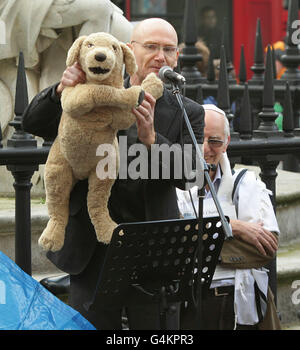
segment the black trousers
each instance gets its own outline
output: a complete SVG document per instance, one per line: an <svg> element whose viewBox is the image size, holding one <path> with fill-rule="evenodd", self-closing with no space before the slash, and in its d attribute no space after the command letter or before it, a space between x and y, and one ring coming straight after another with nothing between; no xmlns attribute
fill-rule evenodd
<svg viewBox="0 0 300 350"><path fill-rule="evenodd" d="M77 275L70 275L70 289L69 304L83 316L99 330L120 330L125 326L122 323L122 315L126 314L129 329L136 330L159 330L162 326L160 316L159 304L155 303L151 304L134 305L124 308L117 307L115 308L111 307L97 306L95 310L91 309L87 309L86 304L92 301L96 289L97 283L104 259L107 248L104 244L98 243L92 258L84 271ZM179 303L169 305L170 309L166 315L166 321L168 329L179 330L179 316L180 310Z"/></svg>
<svg viewBox="0 0 300 350"><path fill-rule="evenodd" d="M219 289L220 295L215 295L215 289L210 290L208 293L203 293L203 297L201 305L201 330L233 330L235 327L234 300L234 287L226 287L223 289ZM183 329L199 329L197 324L196 311L195 307L194 307L189 304L186 307L182 308L181 315L181 324ZM240 325L236 324L236 330L256 330L258 329L256 325L249 326L245 325Z"/></svg>

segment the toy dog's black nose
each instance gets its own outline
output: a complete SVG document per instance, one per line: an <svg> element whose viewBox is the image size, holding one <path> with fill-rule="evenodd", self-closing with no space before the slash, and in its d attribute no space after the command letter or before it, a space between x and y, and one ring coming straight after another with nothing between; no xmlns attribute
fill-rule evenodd
<svg viewBox="0 0 300 350"><path fill-rule="evenodd" d="M106 55L102 53L98 53L95 55L95 59L100 62L101 62L105 61L107 57L106 56Z"/></svg>

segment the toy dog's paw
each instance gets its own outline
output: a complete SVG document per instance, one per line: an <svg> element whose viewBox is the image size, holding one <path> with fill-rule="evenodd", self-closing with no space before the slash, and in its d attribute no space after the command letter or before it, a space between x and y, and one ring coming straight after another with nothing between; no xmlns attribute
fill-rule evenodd
<svg viewBox="0 0 300 350"><path fill-rule="evenodd" d="M127 104L131 107L137 107L143 102L145 94L141 86L136 85L134 86L129 87L131 88L126 89L127 98L130 98L127 100L131 102Z"/></svg>
<svg viewBox="0 0 300 350"><path fill-rule="evenodd" d="M155 73L151 73L147 75L147 76L143 81L141 85L144 91L148 92L149 93L156 99L160 98L162 96L163 92L163 84L161 80L157 77Z"/></svg>
<svg viewBox="0 0 300 350"><path fill-rule="evenodd" d="M118 226L117 225L114 221L110 220L104 225L99 225L99 226L98 230L96 227L95 231L96 229L97 240L105 244L109 244L111 240L114 229Z"/></svg>
<svg viewBox="0 0 300 350"><path fill-rule="evenodd" d="M145 93L142 89L139 95L138 104L139 105L143 102L145 95Z"/></svg>
<svg viewBox="0 0 300 350"><path fill-rule="evenodd" d="M50 250L53 252L60 250L63 246L64 242L64 238L65 228L61 225L56 222L51 221L50 219L46 228L43 232L38 241L39 246L43 248L43 250L49 251Z"/></svg>

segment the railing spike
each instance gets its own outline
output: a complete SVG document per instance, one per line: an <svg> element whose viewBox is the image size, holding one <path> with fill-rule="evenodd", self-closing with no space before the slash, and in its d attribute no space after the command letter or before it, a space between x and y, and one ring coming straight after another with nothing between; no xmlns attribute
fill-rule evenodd
<svg viewBox="0 0 300 350"><path fill-rule="evenodd" d="M244 93L243 96L240 114L240 123L239 128L240 138L243 139L251 139L252 137L252 115L250 98L249 93L248 85L249 84L245 83Z"/></svg>
<svg viewBox="0 0 300 350"><path fill-rule="evenodd" d="M201 82L201 74L196 66L197 62L202 60L202 56L195 45L197 41L197 36L196 13L196 7L195 0L188 0L185 2L184 23L184 34L183 36L185 45L182 50L182 52L179 57L180 62L182 67L181 73L186 79L187 84L196 84ZM189 89L187 86L187 96L193 98L189 93Z"/></svg>
<svg viewBox="0 0 300 350"><path fill-rule="evenodd" d="M210 52L208 65L207 80L210 84L211 83L215 82L216 78L215 73L215 68L213 58L212 50L213 46L211 44L210 46Z"/></svg>
<svg viewBox="0 0 300 350"><path fill-rule="evenodd" d="M223 45L225 49L226 59L226 65L228 77L228 80L229 84L235 84L236 82L232 75L232 70L233 72L234 67L231 60L230 49L229 41L228 22L227 18L225 17L223 21L223 30L222 37L221 46Z"/></svg>
<svg viewBox="0 0 300 350"><path fill-rule="evenodd" d="M286 85L286 87L284 100L283 111L283 120L282 125L284 133L285 136L290 137L288 136L293 136L294 124L294 119L292 101L289 83L287 80Z"/></svg>
<svg viewBox="0 0 300 350"><path fill-rule="evenodd" d="M265 70L264 59L261 28L261 22L259 17L257 20L256 30L255 47L254 61L254 65L250 69L254 72L253 76L249 82L250 84L255 83L263 84L263 74Z"/></svg>
<svg viewBox="0 0 300 350"><path fill-rule="evenodd" d="M19 56L19 60L17 74L16 92L15 97L15 107L14 111L16 116L21 116L23 113L28 104L28 96L26 78L24 59L24 57L23 52L20 52Z"/></svg>
<svg viewBox="0 0 300 350"><path fill-rule="evenodd" d="M261 122L258 128L259 131L268 132L278 132L278 128L275 122L276 118L278 117L278 113L275 112L274 107L275 102L274 85L274 79L273 70L272 57L271 48L269 44L267 52L266 68L264 80L263 99L263 107L262 111L259 115Z"/></svg>
<svg viewBox="0 0 300 350"><path fill-rule="evenodd" d="M225 112L232 130L232 124L231 122L233 118L233 115L231 114L231 110L229 92L228 73L227 75L226 58L225 48L222 44L221 48L221 52L220 57L221 57L220 66L220 73L218 85L217 103L219 108L220 108Z"/></svg>
<svg viewBox="0 0 300 350"><path fill-rule="evenodd" d="M246 83L247 79L247 75L246 66L244 50L244 45L241 45L240 65L239 72L239 81L241 84Z"/></svg>
<svg viewBox="0 0 300 350"><path fill-rule="evenodd" d="M28 97L26 77L24 59L23 53L20 51L18 65L16 86L15 101L15 106L14 110L15 112L15 116L13 120L8 124L14 127L15 131L11 137L7 142L7 147L14 147L37 146L37 141L30 134L26 133L22 130L22 116L24 111L28 104Z"/></svg>

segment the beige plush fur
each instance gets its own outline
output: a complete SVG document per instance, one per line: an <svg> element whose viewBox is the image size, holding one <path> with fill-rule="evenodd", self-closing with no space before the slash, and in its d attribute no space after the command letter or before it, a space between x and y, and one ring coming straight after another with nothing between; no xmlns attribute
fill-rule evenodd
<svg viewBox="0 0 300 350"><path fill-rule="evenodd" d="M45 249L55 251L61 249L64 243L65 230L69 214L69 197L74 184L79 180L88 178L89 186L87 201L89 214L95 229L98 240L104 243L109 243L116 224L110 217L107 206L111 188L115 180L110 178L100 179L96 173L96 167L101 157L96 155L97 147L102 144L112 144L115 150L116 175L118 171L118 162L119 152L116 134L118 130L129 128L136 120L131 108L138 105L143 97L143 90L150 92L157 99L162 95L163 85L153 72L148 75L141 86L133 86L127 89L123 88L123 66L124 62L127 73L131 75L135 73L137 68L132 50L108 33L95 33L88 36L79 37L73 44L68 53L67 65L71 66L77 60L86 74L86 83L64 89L61 100L63 111L59 127L58 135L51 148L45 168L45 177L46 199L50 219L39 240L39 245Z"/></svg>

